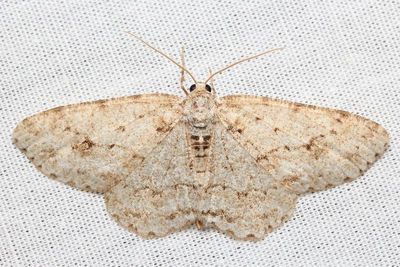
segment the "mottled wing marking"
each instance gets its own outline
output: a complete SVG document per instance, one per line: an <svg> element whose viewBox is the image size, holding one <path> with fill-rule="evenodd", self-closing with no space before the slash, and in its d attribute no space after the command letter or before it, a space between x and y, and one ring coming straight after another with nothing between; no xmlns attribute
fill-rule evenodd
<svg viewBox="0 0 400 267"><path fill-rule="evenodd" d="M211 160L209 181L207 186L203 187L201 200L198 203L198 220L202 221L206 226L209 225L213 226L235 238L242 239L263 239L265 235L273 230L289 219L294 211L297 195L276 183L273 176L264 169L260 167L256 161L245 148L240 145L237 141L221 122L215 123L215 137Z"/></svg>
<svg viewBox="0 0 400 267"><path fill-rule="evenodd" d="M147 156L137 169L117 185L112 188L105 196L107 208L110 214L124 227L144 237L157 237L162 236L190 225L194 221L193 204L193 200L196 196L194 179L193 174L188 165L188 149L185 137L185 128L183 123L178 123L162 141L159 145L154 148Z"/></svg>
<svg viewBox="0 0 400 267"><path fill-rule="evenodd" d="M282 184L298 193L320 190L350 181L360 176L374 162L382 155L388 145L389 137L385 129L378 124L360 116L343 111L299 104L262 97L246 96L228 96L220 99L218 108L220 117L229 130L239 142L257 161L262 166Z"/></svg>
<svg viewBox="0 0 400 267"><path fill-rule="evenodd" d="M13 140L15 144L33 163L44 174L52 178L80 189L96 192L106 192L114 184L128 175L163 138L171 129L181 116L180 98L172 95L162 94L148 94L117 98L64 106L48 110L29 117L22 121L15 129L13 135Z"/></svg>
<svg viewBox="0 0 400 267"><path fill-rule="evenodd" d="M193 224L199 227L212 226L236 238L245 239L259 239L264 237L266 233L277 227L289 218L293 211L297 196L275 182L270 174L258 166L255 159L244 149L237 142L221 123L217 122L214 126L211 157L209 161L210 165L205 173L199 173L190 168L189 146L188 141L184 138L186 129L184 123L177 124L164 140L148 155L139 168L105 195L108 210L120 224L144 237L160 237Z"/></svg>

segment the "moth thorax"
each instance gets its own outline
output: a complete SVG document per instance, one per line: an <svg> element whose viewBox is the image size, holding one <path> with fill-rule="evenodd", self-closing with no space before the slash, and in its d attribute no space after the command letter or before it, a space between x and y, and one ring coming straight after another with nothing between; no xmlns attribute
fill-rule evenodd
<svg viewBox="0 0 400 267"><path fill-rule="evenodd" d="M200 95L187 100L185 104L184 112L185 112L187 122L194 127L203 129L214 122L215 116L215 104L213 99L206 95Z"/></svg>

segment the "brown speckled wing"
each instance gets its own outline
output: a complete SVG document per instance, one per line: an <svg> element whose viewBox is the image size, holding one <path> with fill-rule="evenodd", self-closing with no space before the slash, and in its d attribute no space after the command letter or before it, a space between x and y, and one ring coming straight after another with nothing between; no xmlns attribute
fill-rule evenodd
<svg viewBox="0 0 400 267"><path fill-rule="evenodd" d="M264 97L238 95L222 97L218 101L219 116L227 128L244 148L255 158L257 162L275 178L277 182L299 194L311 191L316 191L339 185L345 182L353 180L363 174L384 152L388 145L389 135L383 127L373 121L351 113L343 111L271 99Z"/></svg>
<svg viewBox="0 0 400 267"><path fill-rule="evenodd" d="M125 177L135 169L143 159L166 135L182 115L180 97L164 94L147 94L69 105L48 110L24 119L15 129L13 135L13 142L32 162L40 171L49 177L83 190L102 193L108 191L110 187Z"/></svg>

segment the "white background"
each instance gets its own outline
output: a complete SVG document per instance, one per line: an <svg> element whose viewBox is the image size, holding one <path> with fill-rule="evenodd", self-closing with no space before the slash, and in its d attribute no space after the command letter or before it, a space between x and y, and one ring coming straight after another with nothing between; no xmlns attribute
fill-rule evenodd
<svg viewBox="0 0 400 267"><path fill-rule="evenodd" d="M313 1L309 0L289 1L83 1L2 1L0 5L0 257L0 266L195 266L199 265L234 266L400 266L400 259L400 172L399 168L400 106L400 1ZM184 45L187 51L187 65L201 80L207 76L207 68L217 69L238 58L272 48L286 46L284 51L239 66L216 78L216 87L219 95L242 93L262 95L347 110L371 118L384 126L391 133L391 148L363 177L356 181L330 190L306 196L299 201L294 217L286 224L264 240L256 243L235 241L213 230L201 231L190 229L161 239L144 240L121 228L108 216L101 196L78 191L49 179L37 171L11 143L11 133L16 124L27 116L52 107L84 101L149 92L162 92L183 95L178 86L179 69L126 34L127 30L135 32L178 59L179 49Z"/></svg>

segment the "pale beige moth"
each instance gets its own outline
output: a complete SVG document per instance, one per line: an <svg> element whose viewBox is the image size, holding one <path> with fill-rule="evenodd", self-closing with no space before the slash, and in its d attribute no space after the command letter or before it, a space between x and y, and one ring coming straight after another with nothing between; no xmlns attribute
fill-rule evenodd
<svg viewBox="0 0 400 267"><path fill-rule="evenodd" d="M199 228L213 227L237 239L262 240L267 234L287 221L293 215L297 199L304 194L337 186L361 176L384 152L390 140L387 131L380 125L366 118L344 111L249 95L236 95L217 97L212 81L215 75L234 65L266 53L243 59L210 75L206 82L198 82L185 67L183 60L181 64L141 39L137 38L181 68L181 85L187 97L164 94L144 94L70 105L54 108L26 118L14 129L13 142L43 174L53 179L82 190L104 194L107 210L119 224L143 237L160 237L193 225ZM184 88L183 79L185 71L194 81L189 91Z"/></svg>

